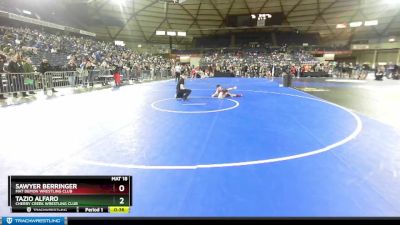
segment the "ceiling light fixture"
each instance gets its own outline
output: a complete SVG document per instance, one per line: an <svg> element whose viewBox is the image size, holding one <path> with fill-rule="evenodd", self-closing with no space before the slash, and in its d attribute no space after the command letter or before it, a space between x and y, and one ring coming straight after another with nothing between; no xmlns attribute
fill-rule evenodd
<svg viewBox="0 0 400 225"><path fill-rule="evenodd" d="M174 31L167 31L167 35L170 36L176 36L176 32Z"/></svg>
<svg viewBox="0 0 400 225"><path fill-rule="evenodd" d="M353 28L355 27L358 27L362 26L363 22L359 21L357 22L352 22L348 25Z"/></svg>
<svg viewBox="0 0 400 225"><path fill-rule="evenodd" d="M347 28L347 25L345 24L337 24L336 27L338 29L342 29Z"/></svg>
<svg viewBox="0 0 400 225"><path fill-rule="evenodd" d="M30 11L26 10L22 10L23 13L26 14L31 15L32 13Z"/></svg>
<svg viewBox="0 0 400 225"><path fill-rule="evenodd" d="M374 26L378 25L378 20L372 20L370 21L365 21L364 25L367 26Z"/></svg>

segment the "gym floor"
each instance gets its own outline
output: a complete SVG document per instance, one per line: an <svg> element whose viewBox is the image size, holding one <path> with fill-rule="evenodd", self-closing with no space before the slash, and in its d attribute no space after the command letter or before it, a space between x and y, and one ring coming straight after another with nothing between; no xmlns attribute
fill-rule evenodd
<svg viewBox="0 0 400 225"><path fill-rule="evenodd" d="M0 175L5 179L0 184L0 214L5 215L10 214L5 202L7 198L6 175L133 175L133 206L129 216L233 216L237 217L248 216L278 217L285 216L400 216L400 175L399 86L399 82L374 83L373 81L346 83L304 78L294 81L295 88L280 87L281 80L234 78L211 78L202 80L187 80L186 87L192 89L192 94L187 102L174 99L176 82L172 80L126 86L116 89L107 89L79 94L56 97L50 100L35 100L7 107L0 108L1 128ZM225 87L238 86L236 93L244 94L242 98L216 99L210 97L217 83Z"/></svg>

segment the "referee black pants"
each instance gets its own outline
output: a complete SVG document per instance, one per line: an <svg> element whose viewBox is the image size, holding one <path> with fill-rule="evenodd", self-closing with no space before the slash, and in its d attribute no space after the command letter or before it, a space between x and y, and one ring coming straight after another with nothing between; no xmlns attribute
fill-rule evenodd
<svg viewBox="0 0 400 225"><path fill-rule="evenodd" d="M177 94L177 98L180 98L187 99L189 95L190 95L192 91L189 89L182 89L184 90L180 90Z"/></svg>

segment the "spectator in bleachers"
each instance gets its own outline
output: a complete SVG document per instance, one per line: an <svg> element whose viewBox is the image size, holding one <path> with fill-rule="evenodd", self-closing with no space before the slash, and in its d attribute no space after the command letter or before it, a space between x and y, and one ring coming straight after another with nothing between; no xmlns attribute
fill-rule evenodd
<svg viewBox="0 0 400 225"><path fill-rule="evenodd" d="M104 60L100 65L99 68L100 72L99 70L99 76L102 77L102 84L103 86L107 85L107 77L105 76L110 75L109 71L109 67L108 63Z"/></svg>
<svg viewBox="0 0 400 225"><path fill-rule="evenodd" d="M68 64L66 66L66 70L69 71L76 71L77 67L77 66L74 59L70 59L68 62Z"/></svg>
<svg viewBox="0 0 400 225"><path fill-rule="evenodd" d="M34 72L34 68L33 68L31 59L29 58L25 58L27 59L23 60L23 65L24 73L32 73Z"/></svg>
<svg viewBox="0 0 400 225"><path fill-rule="evenodd" d="M2 51L0 51L0 100L8 99L4 96L3 92L4 94L6 90L5 90L3 82L3 73L5 73L4 69L4 65L6 62L7 58L5 54L4 55Z"/></svg>
<svg viewBox="0 0 400 225"><path fill-rule="evenodd" d="M88 63L88 59L86 58L85 57L82 61L81 65L80 63L79 75L82 81L82 87L86 87L87 83L88 73L87 67Z"/></svg>
<svg viewBox="0 0 400 225"><path fill-rule="evenodd" d="M93 70L95 69L95 64L90 60L88 60L86 66L87 71L88 69L88 85L89 87L93 87L94 85L94 74Z"/></svg>
<svg viewBox="0 0 400 225"><path fill-rule="evenodd" d="M22 63L22 58L20 54L17 54L13 56L8 64L7 72L8 71L10 73L23 73L24 71Z"/></svg>
<svg viewBox="0 0 400 225"><path fill-rule="evenodd" d="M77 86L76 85L76 78L75 71L77 70L77 66L74 59L73 57L72 60L71 58L66 66L66 70L69 71L74 71L68 74L68 78L69 84L73 87Z"/></svg>
<svg viewBox="0 0 400 225"><path fill-rule="evenodd" d="M10 84L9 84L13 91L13 96L16 97L18 96L18 92L22 91L22 96L24 97L28 96L26 92L24 90L23 92L24 77L22 73L24 73L24 70L22 62L22 57L20 54L16 54L11 60L8 65L7 71L12 74L10 77Z"/></svg>
<svg viewBox="0 0 400 225"><path fill-rule="evenodd" d="M47 87L51 87L53 93L57 92L59 92L55 90L53 86L53 81L51 76L46 76L45 73L49 71L51 71L52 68L47 59L43 59L41 65L40 63L39 72L43 75L41 76L45 76L46 86ZM47 90L45 87L44 89L45 93Z"/></svg>
<svg viewBox="0 0 400 225"><path fill-rule="evenodd" d="M114 72L113 71L113 76L116 88L117 87L121 86L121 78L120 71L120 67L116 66Z"/></svg>
<svg viewBox="0 0 400 225"><path fill-rule="evenodd" d="M383 66L377 66L375 70L375 80L382 81L383 79L384 73L385 75L385 67Z"/></svg>
<svg viewBox="0 0 400 225"><path fill-rule="evenodd" d="M290 75L293 77L295 77L297 72L297 70L294 64L293 64L290 69Z"/></svg>
<svg viewBox="0 0 400 225"><path fill-rule="evenodd" d="M32 91L29 91L29 94L37 94L33 91L35 88L35 78L33 73L35 72L33 66L32 67L32 62L30 58L29 57L22 61L23 65L24 73L26 73L28 77L27 78L29 81L27 85L29 85L28 88Z"/></svg>

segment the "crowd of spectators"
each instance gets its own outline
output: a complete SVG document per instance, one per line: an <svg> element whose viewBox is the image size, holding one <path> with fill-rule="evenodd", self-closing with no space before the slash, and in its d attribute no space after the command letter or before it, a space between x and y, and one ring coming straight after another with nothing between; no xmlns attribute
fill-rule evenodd
<svg viewBox="0 0 400 225"><path fill-rule="evenodd" d="M381 78L386 77L386 79L400 80L400 73L399 66L391 62L387 64L381 65L377 65L374 70L369 64L364 64L348 62L333 62L335 61L325 64L325 69L326 67L328 72L332 77L339 78L365 79L367 78L368 74L373 74L377 75Z"/></svg>
<svg viewBox="0 0 400 225"><path fill-rule="evenodd" d="M112 74L119 73L125 77L135 77L143 71L148 71L153 74L163 71L174 74L175 61L164 56L138 52L123 46L118 46L111 42L100 41L91 37L62 33L58 33L30 28L0 26L0 74L11 73L35 73L44 74L49 71L76 71L80 73L87 73L87 71L99 70L101 74L105 73ZM360 71L369 70L363 66L341 63L322 63L303 48L296 48L285 45L275 48L267 45L262 47L245 47L233 49L212 49L202 53L202 57L200 61L200 66L196 68L192 65L182 65L182 72L188 75L203 77L211 76L219 72L230 72L237 76L251 77L280 76L285 73L297 76L307 72L322 72L339 75L357 73L359 78L365 77ZM0 75L0 98L4 98L6 86L15 85L19 81L23 83L23 75L16 75L12 80L8 80L8 84L3 84L4 78ZM378 67L379 71L385 70L385 74L392 73L394 79L399 76L397 65L384 68ZM89 73L87 85L93 86L93 80L92 73ZM28 95L27 91L19 91L24 96ZM28 94L36 94L32 91ZM52 88L53 92L57 91Z"/></svg>
<svg viewBox="0 0 400 225"><path fill-rule="evenodd" d="M126 47L118 46L111 42L99 41L90 37L79 36L64 34L59 34L28 28L20 28L0 26L0 73L28 73L36 71L42 73L49 71L54 71L63 70L84 72L86 70L101 70L102 72L115 73L116 70L124 76L133 76L138 74L143 70L156 72L161 70L170 71L174 64L174 61L159 55L146 54L136 52ZM28 94L22 92L23 97Z"/></svg>
<svg viewBox="0 0 400 225"><path fill-rule="evenodd" d="M391 63L384 65L378 65L375 70L375 79L378 80L383 80L383 77L386 77L386 79L400 80L400 68L397 64Z"/></svg>
<svg viewBox="0 0 400 225"><path fill-rule="evenodd" d="M293 73L294 69L296 73L307 72L312 69L316 71L315 67L319 67L320 65L319 61L305 50L299 49L290 49L284 44L281 48L247 48L236 50L229 50L211 51L203 56L200 62L201 67L216 72L229 72L235 74L236 76L253 77L261 77L274 75L279 76L283 73Z"/></svg>
<svg viewBox="0 0 400 225"><path fill-rule="evenodd" d="M54 58L60 59L53 61L48 59L50 64L58 69L62 69L66 67L67 62L72 59L79 65L83 60L89 60L94 64L99 65L103 63L103 65L121 65L131 67L138 67L143 69L153 67L166 67L171 65L167 59L149 54L139 54L128 48L116 45L112 42L98 41L93 38L80 36L57 34L37 30L28 28L0 27L0 46L2 53L10 58L17 53L22 54L23 57L32 58L33 65L39 65L44 57L36 57L53 53Z"/></svg>
<svg viewBox="0 0 400 225"><path fill-rule="evenodd" d="M310 53L311 52L299 47L290 47L284 45L279 48L263 47L265 48L248 48L232 49L210 50L207 52L203 52L203 56L200 62L201 68L205 68L213 73L231 73L236 76L247 77L257 77L280 76L284 74L291 74L297 77L306 76L313 76L307 72L316 72L315 76L326 76L339 78L366 79L367 75L374 72L381 74L388 79L399 79L400 70L398 65L391 63L384 65L377 66L374 71L370 65L348 62L326 61L321 62Z"/></svg>

